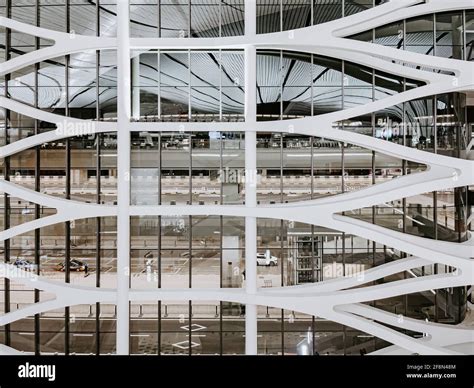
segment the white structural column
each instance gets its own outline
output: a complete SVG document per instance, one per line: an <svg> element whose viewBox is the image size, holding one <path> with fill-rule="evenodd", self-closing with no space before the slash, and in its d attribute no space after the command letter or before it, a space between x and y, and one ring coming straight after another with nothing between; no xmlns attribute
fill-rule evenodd
<svg viewBox="0 0 474 388"><path fill-rule="evenodd" d="M117 171L118 179L117 202L117 316L116 342L117 354L122 355L129 355L129 267L130 245L130 222L129 217L130 195L130 134L129 127L131 115L131 102L130 91L131 87L130 72L129 17L129 0L118 0L117 19L118 19L117 36L118 45L117 50L117 59L118 77L117 81L118 91L117 120Z"/></svg>
<svg viewBox="0 0 474 388"><path fill-rule="evenodd" d="M257 184L256 143L256 133L255 129L256 119L256 50L255 46L250 45L245 48L245 121L246 125L245 138L245 201L246 207L255 208L257 204L256 188ZM257 268L256 264L257 248L257 219L255 216L245 217L245 248L246 256L245 267L246 291L251 301L251 295L257 294ZM246 304L246 334L245 346L247 355L257 355L257 306L254 304ZM245 36L255 36L256 32L256 0L250 0L245 2Z"/></svg>
<svg viewBox="0 0 474 388"><path fill-rule="evenodd" d="M132 60L133 61L132 66L132 89L133 87L132 94L133 98L132 105L132 116L134 120L139 120L140 116L140 55L135 55Z"/></svg>

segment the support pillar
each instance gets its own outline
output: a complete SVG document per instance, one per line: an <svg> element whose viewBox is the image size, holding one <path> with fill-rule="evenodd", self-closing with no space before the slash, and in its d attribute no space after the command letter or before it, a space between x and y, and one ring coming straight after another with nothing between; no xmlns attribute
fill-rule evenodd
<svg viewBox="0 0 474 388"><path fill-rule="evenodd" d="M117 158L118 189L117 194L117 300L116 355L129 355L129 276L130 270L129 266L130 248L130 219L129 215L130 195L130 134L129 127L131 116L131 92L130 67L129 4L128 0L117 0L117 7L117 61L118 75L117 79L118 93L117 116L117 153L121 156Z"/></svg>
<svg viewBox="0 0 474 388"><path fill-rule="evenodd" d="M257 204L256 188L257 184L256 143L256 131L254 130L256 121L256 50L255 46L247 46L245 49L245 120L246 124L245 139L245 172L246 176L245 185L245 203L246 207L255 208ZM257 248L257 221L256 217L246 217L245 222L245 241L246 257L245 266L246 292L251 300L251 295L255 294L257 290L257 268L256 264ZM257 355L257 306L253 304L246 304L245 343L245 350L247 355ZM252 36L256 34L256 0L250 0L245 2L245 36Z"/></svg>

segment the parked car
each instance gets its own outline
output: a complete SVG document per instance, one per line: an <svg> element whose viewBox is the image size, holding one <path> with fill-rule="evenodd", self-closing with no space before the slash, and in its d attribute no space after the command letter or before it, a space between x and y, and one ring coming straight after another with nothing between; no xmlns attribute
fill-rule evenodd
<svg viewBox="0 0 474 388"><path fill-rule="evenodd" d="M15 266L20 269L27 271L33 271L36 269L36 265L25 259L21 258L17 258L14 263Z"/></svg>
<svg viewBox="0 0 474 388"><path fill-rule="evenodd" d="M70 271L79 271L77 272L85 271L88 269L88 265L85 263L81 261L76 259L72 259L69 263L69 267ZM58 270L63 272L67 269L66 268L65 262L58 264Z"/></svg>
<svg viewBox="0 0 474 388"><path fill-rule="evenodd" d="M278 258L272 255L267 255L263 253L257 253L257 265L260 266L274 266L278 265Z"/></svg>

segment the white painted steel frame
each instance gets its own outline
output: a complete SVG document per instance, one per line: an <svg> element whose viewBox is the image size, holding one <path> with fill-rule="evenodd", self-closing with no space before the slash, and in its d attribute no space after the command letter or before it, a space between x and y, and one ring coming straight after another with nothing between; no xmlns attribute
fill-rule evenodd
<svg viewBox="0 0 474 388"><path fill-rule="evenodd" d="M129 301L130 275L130 173L131 134L128 127L132 118L131 111L131 96L132 92L131 79L130 23L129 0L117 0L117 94L118 98L117 109L117 239L117 288L116 303L117 307L116 344L116 353L120 355L129 355L129 323L130 305Z"/></svg>
<svg viewBox="0 0 474 388"><path fill-rule="evenodd" d="M426 2L419 0L394 0L358 14L312 27L270 34L255 35L255 1L246 0L246 36L208 39L184 38L129 38L128 0L118 0L118 38L76 36L43 29L0 17L0 26L54 41L54 45L10 60L0 64L0 74L4 75L44 60L85 50L117 49L118 79L118 123L83 121L45 112L0 96L0 107L67 128L70 122L72 131L52 131L25 138L0 148L0 157L5 157L46 142L79 135L84 125L93 133L118 131L118 206L88 204L56 198L21 187L13 182L0 181L0 190L35 203L57 209L56 214L19 225L0 232L0 239L5 240L38 228L68 220L114 215L118 217L118 241L117 290L82 287L45 280L40 276L30 275L8 264L0 264L0 276L56 294L55 300L42 302L0 316L0 326L38 313L66 306L99 302L117 303L117 354L127 354L129 349L129 302L165 300L221 300L246 304L246 354L255 354L257 350L256 333L256 305L263 305L287 309L321 317L361 330L395 345L375 353L459 354L457 346L474 342L474 331L467 328L436 324L397 316L368 306L362 302L427 290L474 284L473 239L463 244L431 240L398 232L335 213L374 205L426 192L474 184L473 162L434 154L394 144L387 141L333 128L334 122L369 113L416 98L455 91L474 90L474 64L457 60L431 57L364 42L349 40L347 36L412 16L474 7L472 0L433 0ZM135 131L246 131L246 206L130 206L130 132ZM209 215L246 216L246 289L219 289L137 290L129 288L129 260L130 216L135 215ZM246 123L131 123L130 50L152 48L240 48L245 50L245 62ZM257 206L255 186L248 171L256 171L256 131L306 134L354 144L399 158L427 164L427 171L402 177L357 191L326 198L288 204ZM397 75L425 81L426 85L357 107L314 117L273 122L255 122L255 51L258 47L308 52L347 60ZM256 217L292 220L339 230L394 247L413 256L364 271L362 277L337 279L308 285L268 289L256 289L255 259L256 247ZM456 268L454 273L434 275L353 289L348 288L368 283L386 276L433 263L441 263ZM422 339L416 339L389 328L385 324L426 334ZM442 74L404 66L404 63L447 71L454 75Z"/></svg>
<svg viewBox="0 0 474 388"><path fill-rule="evenodd" d="M245 95L245 172L245 207L251 211L245 218L245 290L248 295L255 295L257 292L257 265L256 261L257 253L257 220L256 215L251 213L257 206L257 157L256 152L257 148L256 129L256 106L257 106L255 85L257 84L256 67L256 47L252 45L245 46L244 54L245 58L245 67L244 71L245 77L244 85ZM245 311L245 350L247 355L256 355L258 347L257 334L258 334L257 323L257 305L253 303L247 303ZM245 37L256 37L256 3L253 1L245 3Z"/></svg>

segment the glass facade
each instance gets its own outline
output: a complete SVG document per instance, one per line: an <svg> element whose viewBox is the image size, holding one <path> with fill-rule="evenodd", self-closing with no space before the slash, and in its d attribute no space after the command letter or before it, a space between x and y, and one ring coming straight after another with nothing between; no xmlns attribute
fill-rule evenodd
<svg viewBox="0 0 474 388"><path fill-rule="evenodd" d="M257 0L257 33L267 33L297 29L328 22L358 13L381 4L383 0L299 0L295 1L283 0Z"/></svg>
<svg viewBox="0 0 474 388"><path fill-rule="evenodd" d="M472 29L471 25L474 14L473 10L457 10L459 11L438 13L411 18L402 20L367 31L356 35L350 36L350 38L374 43L422 54L462 60L472 60Z"/></svg>
<svg viewBox="0 0 474 388"><path fill-rule="evenodd" d="M465 149L469 135L468 105L465 100L465 95L461 93L447 93L406 102L399 106L386 109L378 114L383 118L375 118L376 123L381 123L381 129L376 129L376 136L408 146L458 157L460 150ZM474 13L472 10L461 10L454 12L447 12L428 15L402 20L349 37L353 39L360 40L421 54L468 61L472 61L472 38L470 28ZM401 91L410 89L406 84ZM370 121L370 117L366 117L365 121Z"/></svg>
<svg viewBox="0 0 474 388"><path fill-rule="evenodd" d="M243 48L215 49L172 49L131 50L131 122L144 130L131 131L130 166L130 206L242 206L246 201L245 131L239 130L160 130L161 123L243 123L245 114L245 57ZM140 290L213 289L246 288L245 216L220 215L178 215L130 216L130 288ZM315 200L354 192L428 170L426 165L342 141L287 132L258 131L256 140L257 204L265 206ZM422 81L394 75L345 60L312 53L258 48L256 66L256 122L309 118L358 107L425 85ZM257 218L257 287L262 289L295 286L349 277L408 256L407 252L347 232L283 219ZM90 204L115 206L118 201L118 165L117 132L106 131L48 141L0 159L0 174L3 181L56 198ZM43 112L93 123L117 122L117 50L101 49L55 57L20 69L0 77L1 96ZM50 281L100 289L117 288L117 217L111 216L73 220L40 227L0 242L1 263L18 265ZM245 304L216 300L134 301L130 303L130 354L245 354ZM403 146L460 159L465 158L473 121L472 98L459 91L418 98L361 116L333 123L334 128L381 139ZM94 303L54 309L0 327L0 344L36 354L112 354L116 352L117 306L111 303ZM257 306L257 354L282 355L364 354L392 345L382 339L334 321L286 309ZM133 38L215 38L244 35L244 0L130 0L130 33ZM471 191L466 186L408 196L369 207L342 212L344 216L427 239L451 242L467 241ZM474 12L461 10L406 19L350 37L356 39L427 55L472 61ZM100 37L117 36L117 6L115 1L86 1L0 0L0 16L56 31ZM257 0L257 34L262 34L322 24L364 11L384 3L378 0L310 0L288 1ZM370 306L421 320L457 324L465 317L466 287L454 287L366 302ZM56 125L3 107L0 112L0 147L56 130ZM0 224L3 231L55 214L57 210L7 193L1 192ZM5 314L55 298L52 294L3 277L0 281L0 313ZM52 41L0 27L0 57L3 62L52 45ZM384 277L378 284L453 272L448 265L432 264ZM414 338L424 335L396 328ZM156 130L149 130L148 123L157 123Z"/></svg>
<svg viewBox="0 0 474 388"><path fill-rule="evenodd" d="M156 52L133 53L134 59L133 64L135 70L141 75L132 86L135 97L133 102L134 118L138 120L157 122L164 121L191 122L234 121L243 121L244 105L244 59L242 50L227 50L205 51L188 50L184 51L168 51L160 50Z"/></svg>

